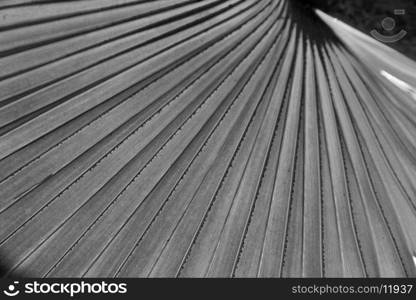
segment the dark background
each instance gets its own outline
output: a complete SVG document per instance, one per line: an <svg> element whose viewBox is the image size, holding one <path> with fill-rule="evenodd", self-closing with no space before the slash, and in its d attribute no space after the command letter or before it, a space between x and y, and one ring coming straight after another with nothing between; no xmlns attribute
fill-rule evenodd
<svg viewBox="0 0 416 300"><path fill-rule="evenodd" d="M371 30L376 29L381 33L385 35L392 35L403 29L407 31L407 35L401 40L394 43L386 44L389 46L416 60L416 0L298 0L302 3L307 6L318 8L330 15L339 19L367 34L369 34ZM380 22L387 17L392 17L396 22L396 26L392 31L388 32L383 29ZM405 15L394 15L394 9L403 9L406 11Z"/></svg>

